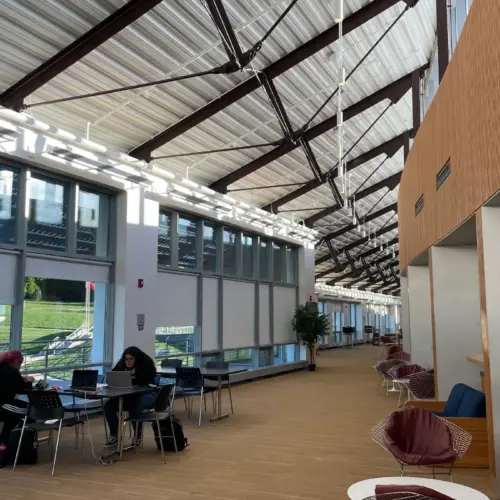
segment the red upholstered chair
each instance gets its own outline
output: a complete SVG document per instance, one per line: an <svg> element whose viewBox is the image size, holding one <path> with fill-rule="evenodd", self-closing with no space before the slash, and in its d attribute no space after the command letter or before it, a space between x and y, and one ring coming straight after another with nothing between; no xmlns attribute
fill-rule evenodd
<svg viewBox="0 0 500 500"><path fill-rule="evenodd" d="M433 489L418 485L377 485L375 489L375 495L364 499L365 500L457 500Z"/></svg>
<svg viewBox="0 0 500 500"><path fill-rule="evenodd" d="M387 348L387 354L388 358L387 358L388 360L390 355L391 356L399 352L402 352L403 350L402 346L398 345L392 345L388 347Z"/></svg>
<svg viewBox="0 0 500 500"><path fill-rule="evenodd" d="M388 355L387 359L401 359L406 362L409 363L411 360L411 354L403 351L402 350L390 355Z"/></svg>
<svg viewBox="0 0 500 500"><path fill-rule="evenodd" d="M403 360L395 359L387 360L378 362L375 366L375 370L376 370L379 376L379 381L377 389L377 393L382 385L383 384L388 384L388 381L392 381L394 379L387 373L390 369L405 363Z"/></svg>
<svg viewBox="0 0 500 500"><path fill-rule="evenodd" d="M408 392L407 400L409 400L410 396L408 388L409 382L409 377L414 374L425 370L420 365L414 364L400 364L388 370L388 375L393 378L393 385L399 393L398 406L400 406L404 401L405 392Z"/></svg>
<svg viewBox="0 0 500 500"><path fill-rule="evenodd" d="M431 467L433 478L437 474L447 474L451 477L453 467L457 460L463 457L470 445L472 438L470 434L452 423L420 408L407 408L394 412L377 423L371 431L371 438L378 444L394 456L400 468L401 475L405 475L405 467L419 466L419 474L425 474L420 467L424 466ZM434 471L437 466L447 466L443 473Z"/></svg>
<svg viewBox="0 0 500 500"><path fill-rule="evenodd" d="M443 497L429 496L424 494L418 493L411 491L404 491L400 490L393 493L381 493L368 497L362 500L439 500ZM455 500L448 496L444 496L443 498L451 500Z"/></svg>
<svg viewBox="0 0 500 500"><path fill-rule="evenodd" d="M408 386L409 398L412 399L435 399L435 380L433 371L423 371L418 373L413 374L408 376L409 382Z"/></svg>

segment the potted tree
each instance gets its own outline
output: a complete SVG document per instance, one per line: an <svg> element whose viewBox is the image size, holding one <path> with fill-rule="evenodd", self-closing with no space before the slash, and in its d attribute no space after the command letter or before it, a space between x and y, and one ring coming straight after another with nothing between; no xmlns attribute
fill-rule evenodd
<svg viewBox="0 0 500 500"><path fill-rule="evenodd" d="M305 305L301 305L296 310L292 322L292 326L297 335L298 340L308 347L309 353L309 371L315 371L316 367L315 358L315 345L321 337L328 334L328 329L329 325L327 316L322 314L315 310Z"/></svg>

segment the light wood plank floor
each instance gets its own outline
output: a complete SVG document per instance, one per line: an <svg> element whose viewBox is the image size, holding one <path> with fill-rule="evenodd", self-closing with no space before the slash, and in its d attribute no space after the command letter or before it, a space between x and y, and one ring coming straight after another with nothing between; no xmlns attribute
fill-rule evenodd
<svg viewBox="0 0 500 500"><path fill-rule="evenodd" d="M68 428L61 446L56 476L51 478L47 450L42 446L39 465L32 467L20 467L16 472L6 469L0 470L0 496L1 500L98 499L108 500L150 498L180 500L187 498L202 500L342 500L347 498L346 489L353 483L366 478L398 475L398 469L392 458L369 439L369 430L375 421L396 408L397 396L376 393L376 377L371 367L378 358L379 350L371 346L364 346L349 350L335 350L321 353L318 359L318 371L314 373L301 372L234 387L235 416L210 426L205 420L201 428L189 421L180 401L177 412L183 421L191 446L182 453L168 456L168 463L164 465L152 439L151 429L147 429L145 449L125 455L123 462L108 466L95 465L87 444L87 464L81 464L78 453L73 448L73 432ZM454 473L455 481L483 491L493 497L493 482L484 470L461 469ZM90 428L97 448L103 442L102 421L95 421Z"/></svg>

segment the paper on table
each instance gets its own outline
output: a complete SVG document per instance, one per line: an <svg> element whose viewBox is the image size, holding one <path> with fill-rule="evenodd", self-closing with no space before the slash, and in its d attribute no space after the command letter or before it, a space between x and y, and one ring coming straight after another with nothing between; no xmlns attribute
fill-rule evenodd
<svg viewBox="0 0 500 500"><path fill-rule="evenodd" d="M45 424L50 425L54 424L58 422L58 419L50 419L52 420L48 420L43 423Z"/></svg>

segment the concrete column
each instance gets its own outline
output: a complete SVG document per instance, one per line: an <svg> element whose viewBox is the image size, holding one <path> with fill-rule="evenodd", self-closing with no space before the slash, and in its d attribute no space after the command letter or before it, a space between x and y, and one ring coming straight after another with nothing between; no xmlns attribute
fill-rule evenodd
<svg viewBox="0 0 500 500"><path fill-rule="evenodd" d="M481 390L479 368L467 360L468 355L482 352L480 310L478 259L477 246L436 246L431 249L432 268L434 332L436 353L436 371L439 400L446 400L454 385L461 382Z"/></svg>
<svg viewBox="0 0 500 500"><path fill-rule="evenodd" d="M315 255L314 246L312 245L309 247L300 247L298 254L298 284L299 304L304 304L308 301L310 297L315 295Z"/></svg>
<svg viewBox="0 0 500 500"><path fill-rule="evenodd" d="M410 319L409 294L408 285L408 279L405 275L400 277L401 287L401 293L400 324L402 329L403 339L403 348L405 352L411 352L411 342Z"/></svg>
<svg viewBox="0 0 500 500"><path fill-rule="evenodd" d="M484 380L487 403L488 431L489 439L493 441L493 446L490 450L490 463L497 479L497 490L500 490L500 365L494 361L500 354L500 258L500 206L483 207L478 218L477 231L481 309L482 343L482 350L484 358Z"/></svg>
<svg viewBox="0 0 500 500"><path fill-rule="evenodd" d="M117 196L117 240L115 286L114 330L113 341L113 360L117 360L125 348L133 345L140 348L154 358L155 354L155 335L156 323L155 314L158 309L157 284L157 252L159 203L147 198L142 188L135 187ZM144 327L141 331L137 325L137 318L142 313L145 319ZM143 279L143 288L139 288L138 279Z"/></svg>

